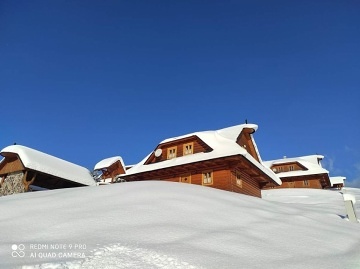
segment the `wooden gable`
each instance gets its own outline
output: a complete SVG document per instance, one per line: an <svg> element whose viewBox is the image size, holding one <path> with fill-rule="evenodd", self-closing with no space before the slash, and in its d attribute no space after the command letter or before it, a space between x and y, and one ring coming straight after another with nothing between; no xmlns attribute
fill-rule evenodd
<svg viewBox="0 0 360 269"><path fill-rule="evenodd" d="M103 179L112 178L114 181L114 178L118 175L123 174L125 173L125 169L122 165L119 159L118 161L117 161L108 167L103 169L101 169L103 174L102 174L101 178Z"/></svg>
<svg viewBox="0 0 360 269"><path fill-rule="evenodd" d="M284 172L297 171L303 171L308 170L307 168L298 162L288 162L290 163L285 163L275 164L270 167L271 170L276 173Z"/></svg>
<svg viewBox="0 0 360 269"><path fill-rule="evenodd" d="M25 168L17 154L9 154L9 153L5 155L5 157L0 164L0 175L4 175L10 173L24 170Z"/></svg>
<svg viewBox="0 0 360 269"><path fill-rule="evenodd" d="M185 156L183 155L189 154L186 150L185 146L191 144L192 146L192 153L190 154L194 154L202 152L208 152L212 151L212 148L210 147L196 135L176 140L162 144L158 145L154 151L146 161L144 164L146 165L167 160L169 158L168 154L168 150L171 149L175 149L176 155L175 157ZM154 153L158 150L161 150L161 154L157 157Z"/></svg>
<svg viewBox="0 0 360 269"><path fill-rule="evenodd" d="M253 158L259 162L260 162L260 157L259 157L255 146L252 139L251 134L255 131L251 128L244 128L238 137L236 143L242 147L247 150L247 151Z"/></svg>

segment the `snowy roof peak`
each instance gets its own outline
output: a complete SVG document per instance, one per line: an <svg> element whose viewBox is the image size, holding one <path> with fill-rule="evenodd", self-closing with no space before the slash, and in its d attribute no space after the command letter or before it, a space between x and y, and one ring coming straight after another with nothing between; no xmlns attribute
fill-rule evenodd
<svg viewBox="0 0 360 269"><path fill-rule="evenodd" d="M169 138L162 141L159 143L162 144L167 143L193 136L197 136L200 137L204 135L216 134L228 139L235 141L243 129L247 128L252 129L256 131L258 127L256 124L239 124L241 125L237 125L217 130L201 131L187 134L180 136Z"/></svg>
<svg viewBox="0 0 360 269"><path fill-rule="evenodd" d="M114 156L116 157L112 157L104 159L99 162L95 165L94 170L98 170L110 167L113 164L118 161L120 161L121 165L125 168L125 166L123 160L120 156Z"/></svg>
<svg viewBox="0 0 360 269"><path fill-rule="evenodd" d="M242 125L238 125L221 129L217 130L216 132L220 135L231 140L236 141L237 138L242 131L242 130L246 128L253 129L255 133L256 129L257 131L258 126L254 124L240 124Z"/></svg>
<svg viewBox="0 0 360 269"><path fill-rule="evenodd" d="M61 178L79 183L85 185L92 186L96 184L89 170L83 167L64 160L42 152L20 145L11 145L1 150L1 155L5 155L2 153L12 153L17 154L26 168L30 169Z"/></svg>

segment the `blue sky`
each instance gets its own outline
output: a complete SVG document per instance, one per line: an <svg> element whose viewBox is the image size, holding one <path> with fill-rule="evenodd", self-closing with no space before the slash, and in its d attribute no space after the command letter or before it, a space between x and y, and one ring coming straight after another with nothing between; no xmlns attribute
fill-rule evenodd
<svg viewBox="0 0 360 269"><path fill-rule="evenodd" d="M324 163L332 176L346 175L348 184L360 186L360 15L359 1L120 1L4 1L0 1L0 77L1 107L0 148L15 142L59 157L91 169L101 159L118 155L122 156L126 164L138 163L163 139L196 131L213 130L243 123L245 119L260 126L254 137L264 160L315 154L325 155Z"/></svg>

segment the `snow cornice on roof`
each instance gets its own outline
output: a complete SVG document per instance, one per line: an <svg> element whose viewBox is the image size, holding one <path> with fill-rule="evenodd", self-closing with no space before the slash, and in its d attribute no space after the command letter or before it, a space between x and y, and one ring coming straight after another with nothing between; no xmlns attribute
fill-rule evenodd
<svg viewBox="0 0 360 269"><path fill-rule="evenodd" d="M89 170L83 167L64 160L42 152L20 145L11 145L1 150L1 155L5 156L7 152L18 155L22 162L25 168L40 172L60 178L79 183L85 185L91 186L95 186L96 184Z"/></svg>

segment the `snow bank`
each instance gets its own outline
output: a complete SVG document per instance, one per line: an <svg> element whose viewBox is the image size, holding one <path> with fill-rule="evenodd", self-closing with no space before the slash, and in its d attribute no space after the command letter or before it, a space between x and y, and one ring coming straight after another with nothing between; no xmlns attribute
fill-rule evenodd
<svg viewBox="0 0 360 269"><path fill-rule="evenodd" d="M360 268L360 225L347 221L342 195L335 191L304 189L284 189L264 191L262 199L201 186L177 183L148 181L116 184L94 188L80 188L20 194L0 198L0 268L194 268L254 268L279 269ZM75 245L83 247L75 249L83 258L64 258L64 253L74 251ZM35 247L50 247L51 244L65 246L66 250L33 249ZM360 189L347 189L347 193L352 193L358 201L360 197ZM39 258L39 254L48 252L53 256ZM22 251L25 257L11 257ZM38 254L32 258L30 254ZM13 250L14 244L18 249Z"/></svg>

